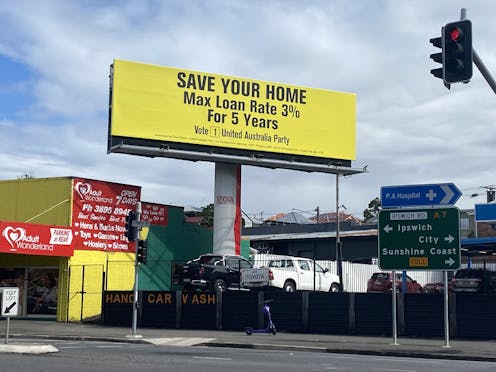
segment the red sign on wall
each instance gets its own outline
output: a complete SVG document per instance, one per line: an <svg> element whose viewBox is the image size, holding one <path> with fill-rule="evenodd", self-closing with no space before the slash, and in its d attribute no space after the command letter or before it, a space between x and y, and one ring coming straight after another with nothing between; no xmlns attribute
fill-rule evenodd
<svg viewBox="0 0 496 372"><path fill-rule="evenodd" d="M72 227L64 227L24 223L14 222L6 222L0 221L0 229L1 233L0 240L0 252L31 255L58 256L72 256L74 251L73 232Z"/></svg>
<svg viewBox="0 0 496 372"><path fill-rule="evenodd" d="M125 218L130 210L136 210L136 206L140 199L141 187L99 181L74 178L73 183L73 210L72 223L74 228L75 242L75 248L80 249L130 252L134 252L135 243L129 243L125 236Z"/></svg>
<svg viewBox="0 0 496 372"><path fill-rule="evenodd" d="M167 226L168 222L168 207L164 205L145 202L142 202L142 212L139 218L143 221L148 221L152 225L156 225Z"/></svg>

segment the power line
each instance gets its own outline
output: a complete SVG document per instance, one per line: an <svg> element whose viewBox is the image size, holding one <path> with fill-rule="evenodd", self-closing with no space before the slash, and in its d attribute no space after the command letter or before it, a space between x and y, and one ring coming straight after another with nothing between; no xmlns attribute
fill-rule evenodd
<svg viewBox="0 0 496 372"><path fill-rule="evenodd" d="M495 202L496 198L496 186L494 185L488 185L486 186L481 186L472 188L472 189L481 188L486 190L485 192L487 203ZM483 196L484 194L477 193L473 193L469 195L466 195L471 198L477 197L479 196Z"/></svg>

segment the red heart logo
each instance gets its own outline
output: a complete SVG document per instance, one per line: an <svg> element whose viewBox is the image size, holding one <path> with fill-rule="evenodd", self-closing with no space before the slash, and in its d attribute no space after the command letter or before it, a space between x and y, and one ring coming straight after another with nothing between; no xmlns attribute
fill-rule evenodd
<svg viewBox="0 0 496 372"><path fill-rule="evenodd" d="M87 183L79 182L78 181L74 187L77 193L80 195L81 199L84 199L84 197L86 194L90 193L91 189L91 184Z"/></svg>
<svg viewBox="0 0 496 372"><path fill-rule="evenodd" d="M14 247L14 243L21 240L26 236L26 232L25 229L21 228L14 228L10 226L7 226L3 231L3 235L8 242L11 246L13 249Z"/></svg>

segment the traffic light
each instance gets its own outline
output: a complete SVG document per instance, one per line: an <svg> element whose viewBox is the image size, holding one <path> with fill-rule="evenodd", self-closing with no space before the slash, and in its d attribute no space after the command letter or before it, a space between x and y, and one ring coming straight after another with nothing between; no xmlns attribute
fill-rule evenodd
<svg viewBox="0 0 496 372"><path fill-rule="evenodd" d="M125 231L125 235L128 241L128 242L132 242L136 240L136 228L131 225L134 223L132 222L136 220L136 212L132 211L130 211L126 217Z"/></svg>
<svg viewBox="0 0 496 372"><path fill-rule="evenodd" d="M147 258L147 240L138 240L137 255L137 261L141 263L146 264Z"/></svg>
<svg viewBox="0 0 496 372"><path fill-rule="evenodd" d="M472 76L473 71L472 60L473 53L472 44L471 22L468 19L449 23L442 27L441 37L434 38L430 39L430 43L436 47L441 49L441 51L430 55L430 58L443 66L430 71L434 76L443 80L445 86L449 89L451 83L464 82L468 82Z"/></svg>
<svg viewBox="0 0 496 372"><path fill-rule="evenodd" d="M472 76L473 71L472 64L472 29L470 20L462 20L446 24L443 29L443 65L444 71L443 78L446 83L468 82Z"/></svg>
<svg viewBox="0 0 496 372"><path fill-rule="evenodd" d="M441 48L441 52L433 54L430 55L430 58L434 60L434 61L442 64L443 65L443 53L442 38L440 37L436 37L438 38L434 38L430 39L430 41L435 47L440 48ZM444 75L443 66L435 69L432 69L430 72L436 77L442 79Z"/></svg>

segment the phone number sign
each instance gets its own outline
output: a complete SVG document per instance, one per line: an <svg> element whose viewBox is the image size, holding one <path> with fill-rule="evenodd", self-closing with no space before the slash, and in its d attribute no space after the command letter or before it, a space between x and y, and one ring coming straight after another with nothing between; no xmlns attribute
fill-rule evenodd
<svg viewBox="0 0 496 372"><path fill-rule="evenodd" d="M134 252L136 244L128 242L125 236L125 218L131 209L135 211L141 196L141 187L86 179L74 178L73 183L73 213L72 220L75 238L76 249L91 250L97 250L129 252Z"/></svg>

